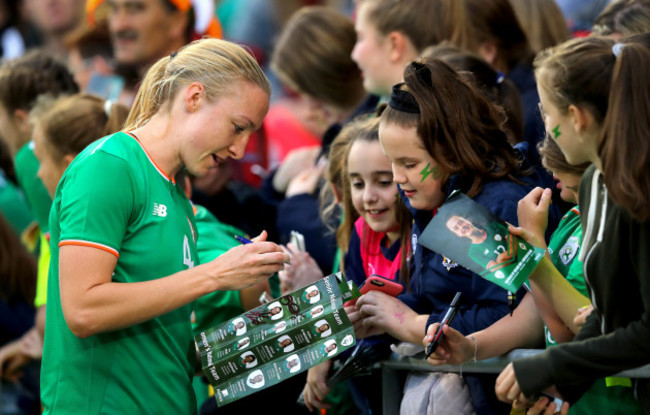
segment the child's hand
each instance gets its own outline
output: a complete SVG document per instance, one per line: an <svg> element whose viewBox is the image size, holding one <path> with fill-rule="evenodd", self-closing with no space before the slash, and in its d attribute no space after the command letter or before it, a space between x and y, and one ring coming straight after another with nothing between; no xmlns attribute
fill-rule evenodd
<svg viewBox="0 0 650 415"><path fill-rule="evenodd" d="M586 322L587 317L590 315L593 310L593 305L590 305L579 308L576 315L574 319L574 324L579 327L582 327Z"/></svg>
<svg viewBox="0 0 650 415"><path fill-rule="evenodd" d="M510 403L516 403L515 408L522 408L530 405L531 402L524 396L521 390L514 371L514 367L512 363L509 363L503 371L498 375L495 386L495 392L498 399L503 402Z"/></svg>
<svg viewBox="0 0 650 415"><path fill-rule="evenodd" d="M530 244L534 246L539 248L546 249L547 248L543 236L539 236L534 234L528 230L522 227L516 227L510 224L509 223L508 228L509 233L524 240Z"/></svg>
<svg viewBox="0 0 650 415"><path fill-rule="evenodd" d="M293 291L298 288L305 286L323 278L323 274L314 259L306 252L299 251L291 242L285 246L281 246L284 252L288 254L290 258L290 264L286 265L278 274L280 280L281 292L283 295Z"/></svg>
<svg viewBox="0 0 650 415"><path fill-rule="evenodd" d="M303 391L303 397L305 404L311 412L315 409L330 408L329 404L323 402L330 390L326 383L327 379L327 375L332 365L332 360L326 360L326 361L309 369L307 376L307 381Z"/></svg>
<svg viewBox="0 0 650 415"><path fill-rule="evenodd" d="M318 187L319 182L323 175L326 165L325 163L319 163L318 165L312 166L297 174L291 179L286 190L285 197L289 197L301 194L313 194Z"/></svg>
<svg viewBox="0 0 650 415"><path fill-rule="evenodd" d="M531 192L518 202L518 207L517 212L518 216L519 226L527 230L539 239L544 240L544 235L548 222L548 212L551 201L552 194L551 189L544 189L537 187L531 191Z"/></svg>
<svg viewBox="0 0 650 415"><path fill-rule="evenodd" d="M301 172L306 170L313 166L317 155L320 151L320 147L315 146L313 147L299 148L290 152L279 167L276 172L272 183L275 190L280 193L285 193L292 178L293 178Z"/></svg>
<svg viewBox="0 0 650 415"><path fill-rule="evenodd" d="M556 412L557 407L555 403L546 397L542 397L531 407L530 407L526 413L526 415L555 415L553 414L568 415L569 405L566 401L562 405L559 412Z"/></svg>
<svg viewBox="0 0 650 415"><path fill-rule="evenodd" d="M408 330L407 327L418 315L405 304L396 298L379 291L373 290L361 296L358 300L356 304L363 318L363 324L369 331L365 335L373 335L382 334L386 332L398 339L412 341L405 338L404 336Z"/></svg>
<svg viewBox="0 0 650 415"><path fill-rule="evenodd" d="M435 351L427 359L428 363L433 365L452 364L461 364L470 361L474 355L474 342L456 330L446 325L443 329L444 336ZM440 323L433 323L428 327L426 337L422 340L425 347L431 343Z"/></svg>

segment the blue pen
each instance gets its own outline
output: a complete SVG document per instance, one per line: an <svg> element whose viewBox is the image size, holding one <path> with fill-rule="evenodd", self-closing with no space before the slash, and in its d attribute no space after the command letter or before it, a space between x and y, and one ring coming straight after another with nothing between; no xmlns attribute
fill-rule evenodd
<svg viewBox="0 0 650 415"><path fill-rule="evenodd" d="M239 235L234 235L234 238L239 242L242 244L249 244L253 243L252 241L246 238Z"/></svg>

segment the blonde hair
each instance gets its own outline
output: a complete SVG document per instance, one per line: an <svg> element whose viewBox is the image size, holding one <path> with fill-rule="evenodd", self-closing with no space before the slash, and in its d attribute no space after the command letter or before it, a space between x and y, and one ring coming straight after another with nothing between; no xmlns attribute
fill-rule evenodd
<svg viewBox="0 0 650 415"><path fill-rule="evenodd" d="M234 43L219 39L211 38L205 38L193 42L155 63L147 72L137 94L132 108L123 131L129 131L145 125L163 106L171 103L180 89L194 82L199 82L204 85L208 99L215 100L222 96L230 94L238 81L246 81L260 87L270 96L270 86L268 80L251 54L242 47Z"/></svg>

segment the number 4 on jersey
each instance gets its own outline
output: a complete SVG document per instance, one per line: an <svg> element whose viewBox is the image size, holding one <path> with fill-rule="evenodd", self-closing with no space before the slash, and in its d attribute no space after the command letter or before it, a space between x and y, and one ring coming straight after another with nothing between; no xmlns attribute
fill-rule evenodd
<svg viewBox="0 0 650 415"><path fill-rule="evenodd" d="M183 247L183 264L187 266L189 268L193 268L194 266L194 262L192 259L191 251L188 237L185 234L184 238Z"/></svg>

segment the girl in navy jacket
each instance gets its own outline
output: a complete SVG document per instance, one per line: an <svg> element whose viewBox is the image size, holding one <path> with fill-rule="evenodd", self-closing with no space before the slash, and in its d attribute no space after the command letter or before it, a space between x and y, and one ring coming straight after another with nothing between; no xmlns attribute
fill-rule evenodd
<svg viewBox="0 0 650 415"><path fill-rule="evenodd" d="M460 75L440 60L418 60L407 66L403 83L395 86L388 105L381 115L379 135L384 152L391 161L394 177L414 214L412 234L413 266L409 291L396 299L375 291L364 295L357 302L358 311L350 315L359 336L387 333L403 341L420 344L429 324L440 321L457 291L462 292L462 302L452 327L465 334L487 327L509 312L508 292L440 255L417 244L418 237L449 194L455 190L460 190L504 220L514 224L517 220L517 203L531 188L527 182L532 180L521 171L522 159L509 143L503 128L503 112L494 106ZM465 375L476 414L509 413L509 409L497 404L492 384L482 385L480 379Z"/></svg>

